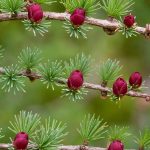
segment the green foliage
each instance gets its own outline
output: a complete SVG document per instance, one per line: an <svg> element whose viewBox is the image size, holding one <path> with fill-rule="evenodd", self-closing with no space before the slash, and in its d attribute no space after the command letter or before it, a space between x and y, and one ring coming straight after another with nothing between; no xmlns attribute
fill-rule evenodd
<svg viewBox="0 0 150 150"><path fill-rule="evenodd" d="M26 20L22 21L24 24L26 30L34 32L33 33L35 37L38 33L42 36L44 36L45 33L48 32L48 28L50 27L51 22L49 21L44 21L44 20L39 23L32 22L29 20Z"/></svg>
<svg viewBox="0 0 150 150"><path fill-rule="evenodd" d="M83 74L84 78L88 73L90 68L89 65L90 67L91 58L90 56L86 56L83 54L79 55L78 53L73 60L72 57L69 62L65 62L65 74L67 78L68 78L68 77L73 70L80 70Z"/></svg>
<svg viewBox="0 0 150 150"><path fill-rule="evenodd" d="M128 133L128 127L119 127L115 125L114 127L110 127L110 129L108 133L109 133L108 137L109 135L109 140L112 141L118 140L123 141L129 136L130 136L130 133Z"/></svg>
<svg viewBox="0 0 150 150"><path fill-rule="evenodd" d="M108 59L106 62L104 62L100 68L100 76L102 81L106 83L109 81L113 81L114 80L118 77L120 72L122 68L119 63L120 63L119 61L115 60Z"/></svg>
<svg viewBox="0 0 150 150"><path fill-rule="evenodd" d="M20 111L19 115L15 115L14 120L15 121L11 122L10 121L11 127L9 127L10 130L16 134L19 132L27 132L25 133L29 134L30 138L34 137L35 133L35 131L40 122L40 118L38 114L33 114L32 112Z"/></svg>
<svg viewBox="0 0 150 150"><path fill-rule="evenodd" d="M24 0L0 0L0 10L3 12L12 12L10 13L15 14L23 10L23 9L25 5L25 4Z"/></svg>
<svg viewBox="0 0 150 150"><path fill-rule="evenodd" d="M77 90L75 90L67 89L69 88L65 86L62 90L62 92L63 96L62 94L63 98L65 96L69 98L69 99L74 101L79 100L85 99L82 97L85 95L87 95L87 90L86 92L85 88L81 88Z"/></svg>
<svg viewBox="0 0 150 150"><path fill-rule="evenodd" d="M50 118L45 120L45 125L42 125L39 130L40 131L36 132L36 136L33 139L33 144L36 145L36 149L43 150L49 150L56 149L60 144L63 140L64 136L68 135L66 134L68 133L63 133L66 127L66 125L64 124L61 123L63 122L58 122L57 120L53 120L49 117Z"/></svg>
<svg viewBox="0 0 150 150"><path fill-rule="evenodd" d="M0 58L4 57L3 56L3 52L4 50L2 46L0 44Z"/></svg>
<svg viewBox="0 0 150 150"><path fill-rule="evenodd" d="M4 67L4 73L0 75L0 82L2 85L2 90L3 88L5 92L10 92L11 88L14 92L15 95L16 91L21 91L25 92L24 87L25 86L24 83L23 76L18 73L20 73L20 69L17 65L13 65L12 63L12 66Z"/></svg>
<svg viewBox="0 0 150 150"><path fill-rule="evenodd" d="M41 76L42 76L41 81L48 86L46 87L49 88L51 86L54 90L54 86L53 85L55 81L56 83L58 79L59 80L61 77L62 79L63 73L63 69L61 60L59 63L57 60L53 62L50 62L48 59L48 62L44 64L39 66L38 71Z"/></svg>
<svg viewBox="0 0 150 150"><path fill-rule="evenodd" d="M41 60L41 55L40 57L41 51L40 53L38 49L32 49L28 47L27 48L22 50L22 51L18 57L19 60L18 61L23 69L29 70L33 69L38 66Z"/></svg>
<svg viewBox="0 0 150 150"><path fill-rule="evenodd" d="M57 149L56 148L61 145L60 144L63 140L64 136L65 136L68 134L63 132L66 128L66 124L62 124L62 122L58 122L57 120L49 118L45 120L45 124L40 124L40 120L41 120L40 116L38 114L34 114L31 112L21 111L19 115L15 115L14 120L13 122L10 122L11 126L9 129L16 134L19 132L25 132L29 135L30 141L29 148L32 144L32 149L47 150ZM10 148L13 149L13 147Z"/></svg>
<svg viewBox="0 0 150 150"><path fill-rule="evenodd" d="M51 4L55 2L56 1L48 0L34 0L35 3L44 4Z"/></svg>
<svg viewBox="0 0 150 150"><path fill-rule="evenodd" d="M86 12L87 15L92 13L96 11L96 10L100 8L100 4L99 1L95 0L61 0L62 5L63 4L66 9L66 11L70 12L71 13L77 8L84 8Z"/></svg>
<svg viewBox="0 0 150 150"><path fill-rule="evenodd" d="M80 36L84 38L88 38L87 37L85 32L87 32L92 29L92 28L85 25L79 26L75 26L68 20L66 20L65 24L64 22L64 27L69 35L71 36L69 37L74 37L78 39Z"/></svg>
<svg viewBox="0 0 150 150"><path fill-rule="evenodd" d="M4 137L5 136L1 134L2 130L0 127L0 139Z"/></svg>
<svg viewBox="0 0 150 150"><path fill-rule="evenodd" d="M139 146L139 148L144 148L142 149L146 148L150 148L150 130L146 129L145 128L144 132L139 132L139 136L134 138L136 139L134 140L136 144L137 143Z"/></svg>
<svg viewBox="0 0 150 150"><path fill-rule="evenodd" d="M119 18L121 16L128 14L130 11L131 13L131 7L134 3L133 0L102 0L101 7L107 14L109 16Z"/></svg>
<svg viewBox="0 0 150 150"><path fill-rule="evenodd" d="M90 141L98 140L104 138L103 136L106 131L105 129L107 126L105 122L104 124L102 119L99 118L101 117L95 118L95 115L91 115L89 114L87 115L86 115L80 124L80 129L77 130L82 137L83 140L87 142L92 142Z"/></svg>
<svg viewBox="0 0 150 150"><path fill-rule="evenodd" d="M131 27L132 28L128 28L122 23L120 23L119 33L120 32L122 32L123 36L124 34L126 38L133 37L133 36L137 36L137 34L140 34L135 30L135 26Z"/></svg>
<svg viewBox="0 0 150 150"><path fill-rule="evenodd" d="M85 9L87 14L90 14L94 12L99 9L100 9L100 2L97 0L81 0L79 1L81 6L81 7Z"/></svg>

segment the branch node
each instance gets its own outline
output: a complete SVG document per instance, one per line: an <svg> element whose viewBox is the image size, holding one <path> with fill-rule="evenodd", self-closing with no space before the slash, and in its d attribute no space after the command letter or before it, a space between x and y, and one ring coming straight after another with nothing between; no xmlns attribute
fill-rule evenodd
<svg viewBox="0 0 150 150"><path fill-rule="evenodd" d="M148 97L145 98L147 102L150 102L150 97L146 96Z"/></svg>
<svg viewBox="0 0 150 150"><path fill-rule="evenodd" d="M13 13L11 13L11 17L14 19L18 17L16 16L19 15L15 12Z"/></svg>
<svg viewBox="0 0 150 150"><path fill-rule="evenodd" d="M40 76L33 72L32 73L30 69L26 69L28 70L22 72L22 75L28 77L31 82L33 82L35 80L40 78Z"/></svg>
<svg viewBox="0 0 150 150"><path fill-rule="evenodd" d="M107 97L108 92L106 91L101 91L101 99L106 99ZM105 88L107 86L107 82L105 81L103 81L101 85L101 86Z"/></svg>
<svg viewBox="0 0 150 150"><path fill-rule="evenodd" d="M106 27L103 27L104 32L105 32L109 35L114 35L118 30L118 28L112 28L108 27L110 28ZM109 16L107 20L111 22L112 23L117 23L117 20L110 16Z"/></svg>
<svg viewBox="0 0 150 150"><path fill-rule="evenodd" d="M146 34L144 34L146 39L149 39L150 37L150 24L146 24L145 33Z"/></svg>
<svg viewBox="0 0 150 150"><path fill-rule="evenodd" d="M88 147L85 145L81 145L80 148L80 150L88 150Z"/></svg>

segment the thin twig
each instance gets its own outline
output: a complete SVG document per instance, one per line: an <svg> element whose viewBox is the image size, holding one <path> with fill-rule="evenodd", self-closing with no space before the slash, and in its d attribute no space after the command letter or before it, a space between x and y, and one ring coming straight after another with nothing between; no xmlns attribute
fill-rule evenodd
<svg viewBox="0 0 150 150"><path fill-rule="evenodd" d="M0 145L0 149L4 150L9 148L10 146L10 144L1 143Z"/></svg>
<svg viewBox="0 0 150 150"><path fill-rule="evenodd" d="M97 91L102 91L110 93L112 93L112 89L108 87L104 87L98 84L88 83L89 82L84 82L83 87L88 89L99 90ZM132 97L137 97L147 100L145 101L150 101L150 94L138 92L131 90L127 92L126 95ZM28 77L31 81L42 78L43 77L35 72L33 72L27 73L26 71L23 71L17 75ZM65 84L67 83L67 79L60 79L56 81L57 83L61 84ZM0 74L5 74L5 70L1 67L0 68Z"/></svg>
<svg viewBox="0 0 150 150"><path fill-rule="evenodd" d="M119 29L119 22L117 20L111 21L113 20L108 20L98 19L90 17L86 17L85 22L86 24L90 24L91 25L100 27L109 29L113 29L117 31L119 31L116 29ZM18 20L23 20L28 18L27 12L19 12L16 16L12 16L11 13L0 13L0 21ZM66 21L64 20L69 19L70 15L71 14L65 13L49 12L44 12L44 17L48 20L55 20ZM135 31L141 34L146 36L147 32L147 29L143 27L137 26L135 29Z"/></svg>
<svg viewBox="0 0 150 150"><path fill-rule="evenodd" d="M81 146L79 145L68 145L66 146L60 146L59 145L58 150L81 150ZM107 148L96 147L92 147L84 146L84 149L87 150L107 150ZM0 148L1 150L5 150L9 148L9 147L13 145L9 144L0 144ZM136 150L134 149L124 149L127 150ZM30 148L32 148L31 146Z"/></svg>

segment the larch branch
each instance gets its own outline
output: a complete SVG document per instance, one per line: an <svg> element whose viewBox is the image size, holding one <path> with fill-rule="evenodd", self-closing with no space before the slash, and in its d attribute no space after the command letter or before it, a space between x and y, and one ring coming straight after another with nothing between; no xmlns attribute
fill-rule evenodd
<svg viewBox="0 0 150 150"><path fill-rule="evenodd" d="M109 20L98 19L90 17L86 17L85 22L87 24L95 26L109 29L113 29L117 31L119 31L116 29L119 29L119 22L116 20L112 20L114 21L107 19ZM1 21L17 20L23 20L28 18L27 12L20 12L18 13L19 14L13 15L10 13L0 13L0 21L3 22ZM48 20L56 20L65 21L65 20L70 18L70 14L65 12L65 13L49 12L44 12L44 17ZM149 35L149 33L147 29L143 27L137 26L135 29L138 33L147 36L145 35Z"/></svg>
<svg viewBox="0 0 150 150"><path fill-rule="evenodd" d="M103 86L99 84L96 84L85 82L83 84L84 89L85 88L95 90L102 91L110 93L112 93L112 89L108 87L103 87ZM140 92L136 92L136 91L131 90L127 92L126 95L132 97L136 97L144 99L147 101L150 101L150 94ZM42 78L43 77L39 74L35 72L31 72L29 73L25 71L23 71L17 75L28 77L30 80L34 80ZM56 81L54 81L60 84L65 84L67 83L67 79L60 79ZM5 72L4 68L0 67L0 74L5 74Z"/></svg>
<svg viewBox="0 0 150 150"><path fill-rule="evenodd" d="M58 150L83 150L83 147L79 145L67 145L65 146L60 146L59 145ZM107 148L95 147L84 146L84 150L107 150ZM12 146L11 144L0 144L0 149L2 150L6 150ZM124 149L127 150L136 150L134 149ZM30 149L31 148L33 147L29 145Z"/></svg>

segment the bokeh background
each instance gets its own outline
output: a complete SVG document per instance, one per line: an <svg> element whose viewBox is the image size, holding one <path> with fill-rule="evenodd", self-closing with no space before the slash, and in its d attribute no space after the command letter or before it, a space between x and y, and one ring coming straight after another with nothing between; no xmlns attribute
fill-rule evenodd
<svg viewBox="0 0 150 150"><path fill-rule="evenodd" d="M150 71L150 41L142 37L144 36L139 36L127 39L119 33L113 36L106 35L101 28L93 27L92 31L88 32L88 39L78 39L70 38L62 26L62 22L58 21L52 21L51 26L48 33L43 37L40 36L34 37L32 33L25 30L23 24L19 21L12 21L10 22L0 22L0 44L5 48L4 59L0 62L3 67L17 62L17 57L22 49L28 46L32 48L36 47L42 51L43 62L50 58L50 60L67 60L79 53L90 54L93 60L92 63L91 72L89 76L86 80L89 82L100 83L100 80L97 74L97 69L101 63L109 58L120 60L120 62L123 66L122 74L126 80L130 74L135 71L141 72L145 81L145 86L150 86L150 77L149 79ZM81 139L76 130L79 126L79 124L85 114L89 113L99 115L111 126L112 125L129 126L129 130L131 130L133 134L137 134L138 130L150 126L150 104L141 99L126 97L122 99L120 106L117 105L109 100L101 100L99 92L91 90L84 100L75 102L71 101L67 98L62 98L60 88L56 87L54 92L52 89L48 89L39 81L34 82L32 83L26 80L26 93L18 93L15 95L13 93L6 93L0 90L0 125L3 129L3 133L7 135L2 142L8 142L8 137L13 135L8 129L9 121L13 119L14 114L16 114L21 110L27 110L39 113L43 117L48 117L49 115L68 124L68 129L69 133L64 142L64 144L78 144L82 143ZM150 17L149 13L150 7L150 1L148 0L135 1L133 14L135 14L137 23L143 26L150 21ZM53 11L63 12L64 8L59 4L54 4L46 9ZM127 140L126 148L136 147L132 141L132 137ZM101 9L94 17L101 18L105 18L106 16ZM105 146L106 144L106 140L95 142L94 145ZM150 93L149 89L145 90Z"/></svg>

